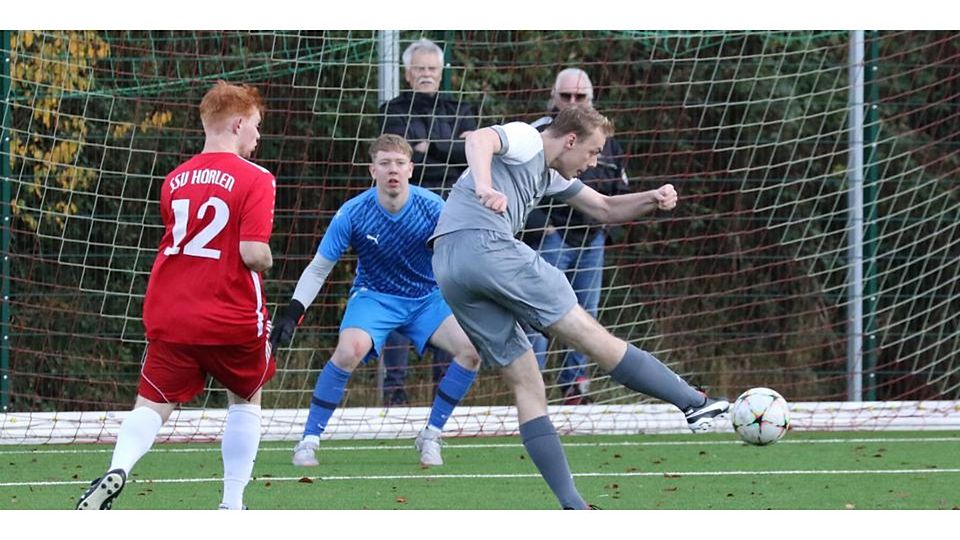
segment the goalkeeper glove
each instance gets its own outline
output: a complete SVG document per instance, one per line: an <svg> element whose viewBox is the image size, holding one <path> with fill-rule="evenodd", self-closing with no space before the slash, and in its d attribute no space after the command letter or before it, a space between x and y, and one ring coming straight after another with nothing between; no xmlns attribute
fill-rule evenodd
<svg viewBox="0 0 960 540"><path fill-rule="evenodd" d="M305 308L299 301L292 299L283 314L274 325L271 333L270 340L272 350L276 350L281 346L287 346L291 342L294 332L304 318Z"/></svg>

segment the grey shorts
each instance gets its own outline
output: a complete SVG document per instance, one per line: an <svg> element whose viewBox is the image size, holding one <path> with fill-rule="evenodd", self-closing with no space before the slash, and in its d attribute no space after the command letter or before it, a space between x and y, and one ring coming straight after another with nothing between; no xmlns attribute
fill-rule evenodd
<svg viewBox="0 0 960 540"><path fill-rule="evenodd" d="M433 270L442 294L462 327L484 360L494 365L506 366L530 349L531 345L520 323L525 323L539 331L562 319L577 303L576 296L563 272L546 262L530 247L508 235L494 231L470 229L458 231L441 236L434 241Z"/></svg>

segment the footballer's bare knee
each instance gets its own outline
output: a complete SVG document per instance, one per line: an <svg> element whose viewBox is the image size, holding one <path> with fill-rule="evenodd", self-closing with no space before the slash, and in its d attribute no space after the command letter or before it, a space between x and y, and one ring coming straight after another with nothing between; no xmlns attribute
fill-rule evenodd
<svg viewBox="0 0 960 540"><path fill-rule="evenodd" d="M514 393L518 412L518 419L521 424L525 422L547 414L547 406L544 382L532 350L528 350L518 358L502 369L502 375L505 381Z"/></svg>
<svg viewBox="0 0 960 540"><path fill-rule="evenodd" d="M545 388L542 376L532 350L528 350L522 355L502 369L502 375L506 383L517 393L541 394L545 394Z"/></svg>
<svg viewBox="0 0 960 540"><path fill-rule="evenodd" d="M467 340L465 344L461 344L458 350L454 355L454 361L466 369L473 371L477 371L480 367L481 359L478 353L472 344Z"/></svg>
<svg viewBox="0 0 960 540"><path fill-rule="evenodd" d="M346 371L351 372L361 363L370 349L370 344L366 343L362 340L353 338L346 336L341 336L331 360L337 367Z"/></svg>
<svg viewBox="0 0 960 540"><path fill-rule="evenodd" d="M165 423L177 405L176 403L163 403L150 400L138 394L134 404L133 409L144 407L149 408L157 413Z"/></svg>
<svg viewBox="0 0 960 540"><path fill-rule="evenodd" d="M259 406L261 403L262 389L258 389L249 399L244 398L227 389L228 405L252 405Z"/></svg>

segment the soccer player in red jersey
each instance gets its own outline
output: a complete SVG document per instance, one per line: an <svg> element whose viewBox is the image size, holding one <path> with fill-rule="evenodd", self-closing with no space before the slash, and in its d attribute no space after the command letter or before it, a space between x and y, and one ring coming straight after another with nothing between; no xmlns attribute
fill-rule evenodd
<svg viewBox="0 0 960 540"><path fill-rule="evenodd" d="M160 208L165 230L149 280L144 305L144 322L148 342L134 409L122 422L109 471L91 484L77 504L77 509L108 509L123 488L132 467L149 450L160 429L178 404L189 401L203 391L207 373L227 387L229 405L223 437L224 488L221 509L243 509L242 494L251 475L259 444L261 387L274 375L275 368L268 340L270 328L261 273L272 266L272 256L268 242L272 231L276 181L269 171L247 160L258 144L263 101L255 87L218 82L204 97L199 108L206 139L203 151L167 174L161 189Z"/></svg>

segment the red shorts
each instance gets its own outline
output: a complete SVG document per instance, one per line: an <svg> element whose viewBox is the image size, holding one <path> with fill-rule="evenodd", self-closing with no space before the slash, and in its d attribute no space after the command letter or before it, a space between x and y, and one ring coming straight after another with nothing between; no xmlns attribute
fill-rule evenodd
<svg viewBox="0 0 960 540"><path fill-rule="evenodd" d="M158 403L182 403L190 401L204 390L206 375L210 375L228 389L247 401L274 375L276 367L265 335L263 340L237 345L190 345L156 341L149 342L138 388L139 395Z"/></svg>

